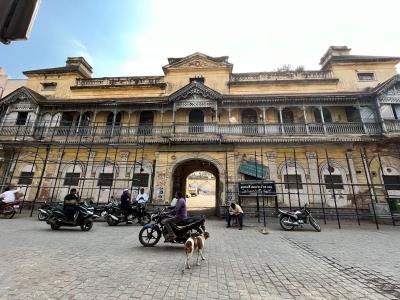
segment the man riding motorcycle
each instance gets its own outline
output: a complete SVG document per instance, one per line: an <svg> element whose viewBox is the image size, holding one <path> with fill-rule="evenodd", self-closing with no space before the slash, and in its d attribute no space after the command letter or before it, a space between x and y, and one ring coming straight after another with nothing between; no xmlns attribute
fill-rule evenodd
<svg viewBox="0 0 400 300"><path fill-rule="evenodd" d="M165 241L168 242L172 241L176 239L176 236L172 229L172 225L177 223L188 217L187 216L186 202L185 198L181 192L177 192L176 194L176 198L178 199L177 203L174 209L168 214L172 217L163 220L164 225L165 225L168 232L168 233L165 237Z"/></svg>
<svg viewBox="0 0 400 300"><path fill-rule="evenodd" d="M20 188L14 189L13 185L8 187L7 186L2 194L0 194L0 209L2 205L8 203L12 203L18 200L19 196L19 192L22 190Z"/></svg>
<svg viewBox="0 0 400 300"><path fill-rule="evenodd" d="M80 198L78 193L76 189L74 188L73 187L70 191L70 193L65 196L64 201L64 210L66 214L66 216L69 221L73 221L77 210L77 206L80 202Z"/></svg>
<svg viewBox="0 0 400 300"><path fill-rule="evenodd" d="M129 220L128 219L129 215L133 213L132 211L133 211L131 204L131 197L128 189L125 189L123 192L122 196L121 194L121 209L124 213L126 222L127 224L131 224L132 222Z"/></svg>

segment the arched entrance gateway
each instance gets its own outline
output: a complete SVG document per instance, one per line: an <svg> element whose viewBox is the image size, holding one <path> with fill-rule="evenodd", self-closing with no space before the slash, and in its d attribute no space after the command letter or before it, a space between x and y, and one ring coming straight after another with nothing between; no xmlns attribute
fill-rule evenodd
<svg viewBox="0 0 400 300"><path fill-rule="evenodd" d="M193 176L193 174L205 172L211 174L209 182L215 186L210 186L210 190L207 192L200 191L200 196L198 192L194 197L191 196L187 198L187 206L191 214L201 213L202 214L215 215L219 213L219 208L223 189L220 177L220 172L217 166L213 162L203 159L195 158L193 159L187 159L176 164L172 171L171 190L174 193L180 191L185 194L192 192L188 190L188 182L187 180L189 175ZM203 202L201 201L208 201L210 197L203 197L206 193L208 195L215 194L214 204L210 207L209 203ZM191 205L191 203L196 202L196 205Z"/></svg>

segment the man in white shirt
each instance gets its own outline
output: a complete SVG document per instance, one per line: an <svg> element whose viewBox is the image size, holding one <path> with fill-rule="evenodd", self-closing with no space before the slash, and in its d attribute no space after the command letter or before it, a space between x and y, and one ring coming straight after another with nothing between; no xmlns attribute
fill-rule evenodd
<svg viewBox="0 0 400 300"><path fill-rule="evenodd" d="M14 189L9 188L11 187L6 187L4 192L1 194L0 195L0 202L7 203L11 203L16 201L18 197L17 196L17 192L18 194L21 190L20 188Z"/></svg>
<svg viewBox="0 0 400 300"><path fill-rule="evenodd" d="M149 197L147 193L144 192L144 188L141 188L139 193L136 198L136 202L139 204L144 204L148 201Z"/></svg>

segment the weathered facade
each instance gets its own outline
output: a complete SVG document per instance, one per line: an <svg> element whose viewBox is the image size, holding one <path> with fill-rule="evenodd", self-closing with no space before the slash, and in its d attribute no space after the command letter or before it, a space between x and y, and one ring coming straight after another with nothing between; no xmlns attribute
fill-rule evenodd
<svg viewBox="0 0 400 300"><path fill-rule="evenodd" d="M385 201L385 197L400 195L400 164L397 138L400 131L400 78L395 69L400 57L365 56L351 55L348 47L330 47L321 60L321 69L316 71L299 71L244 73L235 73L227 57L212 57L199 53L180 58L169 58L161 76L91 78L92 68L83 58L68 58L66 66L23 72L28 78L27 84L1 100L1 142L3 185L12 183L26 186L25 201L52 199L62 199L70 187L79 187L84 197L106 203L112 196L118 197L123 188L146 187L154 204L162 204L171 199L173 191L184 190L186 177L194 171L208 171L216 177L216 207L224 205L226 201L237 200L237 183L241 181L267 179L275 181L280 205L288 205L307 202L326 207L354 207L360 198L372 201ZM243 197L239 200L246 206L254 205L256 197ZM260 174L245 171L246 166L260 169Z"/></svg>

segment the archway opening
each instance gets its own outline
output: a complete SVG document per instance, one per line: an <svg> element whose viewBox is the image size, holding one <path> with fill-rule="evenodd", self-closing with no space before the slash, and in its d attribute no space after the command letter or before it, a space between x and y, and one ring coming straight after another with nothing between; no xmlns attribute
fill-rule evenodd
<svg viewBox="0 0 400 300"><path fill-rule="evenodd" d="M187 207L188 211L209 210L215 210L216 201L215 200L216 184L216 180L214 175L206 171L197 171L188 175L186 179L186 189Z"/></svg>
<svg viewBox="0 0 400 300"><path fill-rule="evenodd" d="M200 214L215 215L218 211L220 200L220 190L221 192L218 168L212 163L206 160L198 159L194 159L185 161L177 165L173 172L172 179L172 187L173 195L179 190L187 196L186 201L189 213L190 215Z"/></svg>

